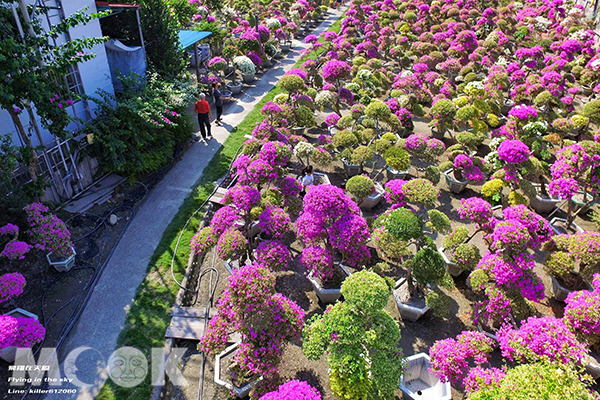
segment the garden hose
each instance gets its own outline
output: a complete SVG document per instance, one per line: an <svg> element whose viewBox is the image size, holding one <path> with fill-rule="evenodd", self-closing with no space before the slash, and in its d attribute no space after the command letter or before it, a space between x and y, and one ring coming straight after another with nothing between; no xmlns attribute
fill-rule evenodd
<svg viewBox="0 0 600 400"><path fill-rule="evenodd" d="M146 190L142 198L130 206L119 205L108 211L103 218L93 213L76 214L64 222L65 223L79 215L93 216L100 219L98 224L89 232L78 238L73 240L74 243L90 236L103 225L105 226L105 232L103 236L103 245L99 252L100 255L106 247L108 233L106 222L111 214L119 209L127 209L131 211L124 227L117 238L113 247L103 262L101 255L97 267L88 266L77 267L63 273L53 281L50 284L44 291L42 298L42 320L47 323L55 317L58 312L62 310L68 305L77 300L76 306L64 325L55 348L57 353L82 314L93 292L93 288L97 283L116 248L130 224L135 214L138 207L145 198L149 191L147 186L141 182L135 182L142 185ZM44 304L47 293L57 282L73 271L84 269L93 268L93 273L88 282L80 291L57 310L46 320ZM33 386L32 382L20 399L23 400L26 398ZM33 355L37 355L43 346L44 340L41 341ZM41 389L42 392L48 386L48 382L44 382ZM87 291L85 298L80 295ZM41 393L35 399L40 399L42 395ZM50 360L45 360L44 364Z"/></svg>

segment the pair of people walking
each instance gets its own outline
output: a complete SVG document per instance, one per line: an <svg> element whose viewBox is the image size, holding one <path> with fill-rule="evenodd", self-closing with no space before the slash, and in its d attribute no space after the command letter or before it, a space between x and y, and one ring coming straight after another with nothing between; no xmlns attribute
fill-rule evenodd
<svg viewBox="0 0 600 400"><path fill-rule="evenodd" d="M198 100L195 105L194 110L197 113L201 136L205 141L210 136L212 136L211 129L211 123L212 115L210 105L206 99L205 94L201 93ZM215 104L217 115L215 122L217 125L221 125L221 120L223 104L222 95L219 89L219 83L215 83L213 93L215 100Z"/></svg>

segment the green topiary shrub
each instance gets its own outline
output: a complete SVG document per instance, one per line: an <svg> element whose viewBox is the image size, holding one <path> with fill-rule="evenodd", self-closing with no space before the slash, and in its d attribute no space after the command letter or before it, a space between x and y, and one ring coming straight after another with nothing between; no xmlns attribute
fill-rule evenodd
<svg viewBox="0 0 600 400"><path fill-rule="evenodd" d="M345 301L337 303L322 315L315 315L303 331L303 352L310 360L318 360L326 353L328 358L330 386L333 392L337 397L349 400L372 399L392 399L403 371L402 355L398 348L400 333L398 325L384 309L390 297L391 291L385 279L370 271L360 271L345 279L341 290Z"/></svg>
<svg viewBox="0 0 600 400"><path fill-rule="evenodd" d="M284 90L290 93L299 92L305 89L305 84L304 80L300 77L296 75L284 75L279 81L279 86Z"/></svg>
<svg viewBox="0 0 600 400"><path fill-rule="evenodd" d="M332 143L336 148L349 148L357 144L358 140L356 136L350 131L346 129L339 131L333 136Z"/></svg>
<svg viewBox="0 0 600 400"><path fill-rule="evenodd" d="M434 205L439 194L439 189L434 186L428 179L412 179L403 185L402 192L407 202L425 206L430 206Z"/></svg>
<svg viewBox="0 0 600 400"><path fill-rule="evenodd" d="M296 125L299 127L303 126L308 128L314 126L316 122L315 123L315 118L312 110L305 106L300 106L294 110L294 116L296 121Z"/></svg>
<svg viewBox="0 0 600 400"><path fill-rule="evenodd" d="M353 164L363 166L367 162L371 161L374 156L374 152L372 148L363 145L356 148L353 152L351 157L351 161Z"/></svg>
<svg viewBox="0 0 600 400"><path fill-rule="evenodd" d="M404 241L415 240L421 237L423 233L423 221L413 212L406 208L398 208L390 213L387 219L384 223L387 230L395 239Z"/></svg>
<svg viewBox="0 0 600 400"><path fill-rule="evenodd" d="M401 148L397 147L390 147L384 154L383 158L384 158L388 167L394 170L401 171L405 171L410 168L410 164L411 162L409 153L405 150Z"/></svg>
<svg viewBox="0 0 600 400"><path fill-rule="evenodd" d="M361 175L357 175L352 177L347 181L346 186L347 191L357 200L357 204L361 203L363 199L374 193L375 187L374 183L372 179L366 176Z"/></svg>

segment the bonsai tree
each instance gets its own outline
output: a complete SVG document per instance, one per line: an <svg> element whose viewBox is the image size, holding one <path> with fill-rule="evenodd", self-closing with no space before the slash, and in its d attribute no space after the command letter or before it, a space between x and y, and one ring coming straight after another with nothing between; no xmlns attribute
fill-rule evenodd
<svg viewBox="0 0 600 400"><path fill-rule="evenodd" d="M429 138L427 134L419 133L415 133L408 137L405 142L405 149L415 157L424 163L431 163L444 153L446 148L443 142L437 139Z"/></svg>
<svg viewBox="0 0 600 400"><path fill-rule="evenodd" d="M55 215L49 213L49 208L40 203L33 203L25 207L28 223L30 227L29 234L32 238L32 242L37 249L51 253L58 258L66 259L73 254L73 244L71 240L71 234L63 221Z"/></svg>
<svg viewBox="0 0 600 400"><path fill-rule="evenodd" d="M19 317L14 317L6 314L4 315L0 315L0 349L5 349L12 346L19 348L30 348L44 339L46 331L39 321L33 318Z"/></svg>
<svg viewBox="0 0 600 400"><path fill-rule="evenodd" d="M596 199L596 191L600 176L600 144L590 141L584 141L566 147L557 152L557 158L551 168L552 181L549 186L549 192L564 199L568 199L567 204L567 213L565 230L569 228L578 214ZM583 194L582 205L577 212L573 210L573 197L579 193Z"/></svg>
<svg viewBox="0 0 600 400"><path fill-rule="evenodd" d="M254 75L256 72L256 68L254 64L250 58L246 56L238 56L233 59L233 63L237 70L239 70L242 75Z"/></svg>
<svg viewBox="0 0 600 400"><path fill-rule="evenodd" d="M304 313L298 305L284 296L275 292L275 277L268 269L259 264L251 264L240 268L229 278L229 282L218 303L216 316L212 318L205 333L198 346L199 350L211 355L215 355L224 350L230 333L237 330L241 335L242 341L236 352L233 364L228 367L234 385L240 387L260 377L264 378L251 389L251 396L256 397L273 389L278 379L278 368L283 350L288 341L298 340L304 325Z"/></svg>
<svg viewBox="0 0 600 400"><path fill-rule="evenodd" d="M442 163L439 167L441 171L445 173L449 170L451 171L454 178L458 181L463 181L465 180L480 183L486 179L480 167L482 164L482 160L463 153L459 153L454 156L450 155L452 160Z"/></svg>
<svg viewBox="0 0 600 400"><path fill-rule="evenodd" d="M486 240L490 249L469 276L468 283L471 288L482 296L482 300L474 307L473 316L475 323L485 325L508 322L513 314L519 321L530 315L534 311L529 301L541 301L544 297L544 285L534 271L533 257L527 250L539 247L550 239L552 232L547 221L523 205L519 205L503 209L503 220L497 221L491 216L487 224L480 227L489 233ZM482 204L490 206L480 199L481 202L465 201L459 211L461 217L470 215L474 218L483 218L479 211Z"/></svg>
<svg viewBox="0 0 600 400"><path fill-rule="evenodd" d="M9 223L0 228L0 246L3 246L3 250L0 252L0 256L8 258L9 260L24 259L26 254L31 250L32 246L23 241L18 241L19 227L16 225Z"/></svg>
<svg viewBox="0 0 600 400"><path fill-rule="evenodd" d="M450 131L454 126L454 119L456 115L457 109L455 105L451 100L445 99L439 99L432 105L430 113L432 119L429 125L443 136L446 131Z"/></svg>
<svg viewBox="0 0 600 400"><path fill-rule="evenodd" d="M597 348L600 343L600 319L598 315L600 308L600 275L596 274L593 283L594 287L592 291L586 290L571 292L567 297L565 301L567 305L565 311L563 319L571 331L575 333L580 342L592 347Z"/></svg>
<svg viewBox="0 0 600 400"><path fill-rule="evenodd" d="M0 315L0 351L11 346L22 348L29 348L40 342L44 339L46 331L36 318L16 317L8 315ZM14 305L13 298L22 294L26 283L24 276L18 273L7 273L0 276L0 304L9 301Z"/></svg>
<svg viewBox="0 0 600 400"><path fill-rule="evenodd" d="M450 382L453 384L462 386L463 380L470 371L470 365L469 360L472 359L477 366L487 363L493 350L494 344L491 338L487 337L484 333L471 331L464 331L455 338L450 338L437 341L429 350L429 354L431 362L431 372L435 375L443 382Z"/></svg>
<svg viewBox="0 0 600 400"><path fill-rule="evenodd" d="M544 266L547 273L558 280L565 287L571 290L581 289L583 285L581 278L591 279L593 274L599 270L600 262L600 232L589 232L578 233L570 235L557 235L553 237L544 245L547 255ZM576 276L575 272L578 272L580 276Z"/></svg>
<svg viewBox="0 0 600 400"><path fill-rule="evenodd" d="M431 308L442 314L443 297L436 291L430 289L428 285L434 284L452 286L452 280L447 274L444 261L431 238L425 235L424 224L424 217L406 208L401 207L387 212L375 220L373 235L375 247L390 259L400 263L407 271L405 280L407 284L409 297L418 296L426 296L426 301ZM447 216L436 210L431 210L424 215L429 216L428 227L434 231L449 232L450 222ZM403 198L411 200L412 194L409 190L405 191L405 187L411 182L402 185ZM412 245L417 249L414 253L408 248ZM407 301L407 297L401 300Z"/></svg>
<svg viewBox="0 0 600 400"><path fill-rule="evenodd" d="M454 229L447 235L443 238L442 246L447 255L449 260L457 265L457 267L464 271L467 270L473 270L477 265L481 258L480 249L475 245L468 242L475 236L470 234L468 228L462 226Z"/></svg>
<svg viewBox="0 0 600 400"><path fill-rule="evenodd" d="M497 337L503 357L511 361L523 363L528 362L532 363L541 362L555 363L561 365L566 365L570 364L574 366L582 362L587 351L584 345L580 343L562 319L558 319L552 316L544 317L530 317L517 329L506 325L498 331Z"/></svg>
<svg viewBox="0 0 600 400"><path fill-rule="evenodd" d="M310 188L303 200L303 209L296 223L297 234L306 246L301 255L302 264L322 280L326 282L334 278L333 249L338 250L342 255L342 262L354 267L361 267L370 259L370 253L366 245L369 233L366 221L361 215L358 207L341 189L331 185L318 185Z"/></svg>
<svg viewBox="0 0 600 400"><path fill-rule="evenodd" d="M373 194L375 190L375 186L372 179L366 176L362 175L357 175L349 179L346 184L346 190L356 199L356 204L360 206L360 205L365 198Z"/></svg>
<svg viewBox="0 0 600 400"><path fill-rule="evenodd" d="M315 315L303 331L303 351L309 359L319 360L326 351L328 356L329 376L332 391L338 397L351 400L359 400L368 398L393 399L403 370L402 356L398 344L400 337L400 330L397 324L384 308L390 298L390 288L384 279L371 271L360 271L345 279L341 289L344 300L332 306L322 315Z"/></svg>
<svg viewBox="0 0 600 400"><path fill-rule="evenodd" d="M481 369L473 369L469 376L469 384L467 384L467 400L482 400L508 398L516 400L522 400L536 398L547 398L585 400L591 400L596 397L590 388L590 381L580 376L572 366L546 363L535 363L533 364L525 364L510 368L505 372L495 368Z"/></svg>

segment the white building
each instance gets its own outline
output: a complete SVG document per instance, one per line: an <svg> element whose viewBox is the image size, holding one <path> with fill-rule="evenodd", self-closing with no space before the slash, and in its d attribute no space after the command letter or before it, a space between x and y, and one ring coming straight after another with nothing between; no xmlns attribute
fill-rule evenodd
<svg viewBox="0 0 600 400"><path fill-rule="evenodd" d="M74 138L61 142L49 132L43 128L38 118L36 123L40 130L40 136L36 134L33 121L29 119L26 112L21 112L20 117L25 129L31 132L31 139L34 146L42 145L47 149L39 154L38 169L40 173L45 175L50 185L45 195L46 200L66 200L82 190L93 182L92 176L97 168L95 160L83 157L80 152L87 143L85 135L76 135L82 124L73 122L68 128L74 132ZM67 72L64 77L66 83L72 92L82 95L94 96L99 89L113 95L114 91L107 56L104 45L100 44L93 48L96 57ZM45 29L60 22L64 18L86 7L89 14L98 11L94 0L15 0L14 8L18 10L22 3L31 6L35 6L34 11L43 23ZM100 22L95 18L86 25L78 26L58 40L64 41L80 38L102 37ZM72 115L85 122L93 119L97 106L93 101L79 100L67 109ZM0 109L0 135L11 135L14 145L24 145L7 110ZM28 174L17 171L18 179L21 182L28 180ZM52 174L48 174L48 168L53 170ZM47 11L42 10L41 6L47 7Z"/></svg>

